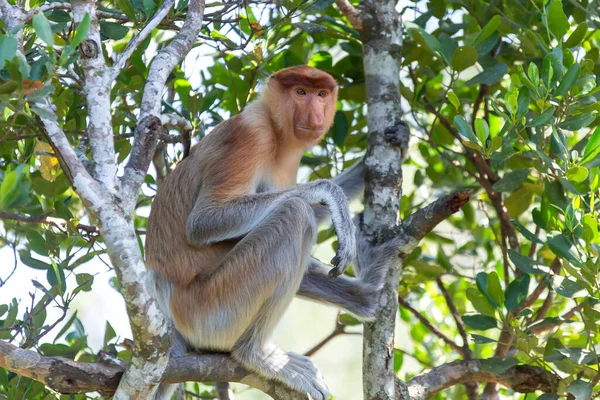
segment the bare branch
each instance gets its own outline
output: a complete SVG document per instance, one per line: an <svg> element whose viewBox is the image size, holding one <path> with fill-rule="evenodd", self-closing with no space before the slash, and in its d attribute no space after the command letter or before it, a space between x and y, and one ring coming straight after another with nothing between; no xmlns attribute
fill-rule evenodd
<svg viewBox="0 0 600 400"><path fill-rule="evenodd" d="M230 385L229 382L216 382L215 384L215 388L218 400L234 400L234 395Z"/></svg>
<svg viewBox="0 0 600 400"><path fill-rule="evenodd" d="M362 19L359 11L347 0L336 0L336 4L340 11L348 20L352 27L358 30L362 30Z"/></svg>
<svg viewBox="0 0 600 400"><path fill-rule="evenodd" d="M161 115L161 101L166 81L173 68L186 56L194 44L202 27L205 4L204 0L192 0L189 5L185 22L178 34L168 45L159 52L153 61L149 71L147 80L144 90L140 112L140 121L151 116L159 119ZM131 198L133 193L137 193L142 183L156 146L156 138L145 140L140 136L134 140L132 154L137 154L139 158L126 166L122 181L122 198Z"/></svg>
<svg viewBox="0 0 600 400"><path fill-rule="evenodd" d="M174 0L166 0L159 8L148 22L136 36L131 39L112 68L106 71L110 81L116 80L121 70L125 67L126 63L137 48L152 32L164 19L175 2Z"/></svg>
<svg viewBox="0 0 600 400"><path fill-rule="evenodd" d="M448 307L455 321L460 334L463 340L463 350L466 358L468 359L472 358L472 354L468 344L468 338L463 320L462 319L451 296L450 295L440 277L436 279L437 284L445 299Z"/></svg>
<svg viewBox="0 0 600 400"><path fill-rule="evenodd" d="M68 221L60 218L51 217L52 211L39 215L26 216L24 215L5 212L0 212L0 219L18 221L16 222L33 223L37 224L40 223L45 223L61 228L67 226ZM98 234L99 232L98 227L82 224L77 224L76 229L84 231L89 234Z"/></svg>
<svg viewBox="0 0 600 400"><path fill-rule="evenodd" d="M108 398L115 391L125 370L123 366L114 364L78 362L62 357L49 357L43 356L34 351L22 349L4 341L0 341L0 366L21 375L41 382L60 393L84 393L97 391ZM222 354L205 354L201 355L190 355L170 360L162 382L173 383L190 381L205 382L240 382L256 388L279 400L308 400L308 396L290 389L279 382L266 380L265 378L245 369L227 356Z"/></svg>
<svg viewBox="0 0 600 400"><path fill-rule="evenodd" d="M73 19L76 24L80 24L87 14L90 19L90 26L86 40L80 45L81 53L80 60L85 80L85 89L88 111L88 137L90 141L95 178L102 183L110 193L114 192L116 174L115 149L114 150L110 93L110 81L105 78L105 73L106 64L102 50L102 44L100 36L100 27L96 12L95 2L88 0L72 0Z"/></svg>
<svg viewBox="0 0 600 400"><path fill-rule="evenodd" d="M420 241L424 236L430 232L441 222L460 210L469 200L469 197L472 192L472 189L465 189L442 197L427 206L420 209L403 221L399 228L398 236L407 236L416 241Z"/></svg>
<svg viewBox="0 0 600 400"><path fill-rule="evenodd" d="M72 147L67 138L64 132L55 119L38 116L37 118L44 134L53 148L55 156L58 158L62 169L79 194L80 194L83 202L90 206L91 199L89 198L90 190L95 194L99 194L103 191L97 181L92 178ZM54 110L47 100L35 102L36 106L49 113L54 114Z"/></svg>
<svg viewBox="0 0 600 400"><path fill-rule="evenodd" d="M491 367L498 362L493 359L483 360L463 360L445 364L430 371L416 376L407 382L408 391L410 396L410 400L424 400L430 398L441 391L455 385L471 382L493 382L522 393L531 393L539 390L548 393L555 393L559 382L559 378L538 367L523 365L514 366L502 372L498 372Z"/></svg>
<svg viewBox="0 0 600 400"><path fill-rule="evenodd" d="M46 3L27 11L26 21L31 20L36 14L40 12L44 12L54 10L71 10L71 3L63 2L56 2L52 3ZM104 19L114 19L126 22L126 21L130 21L128 17L122 14L115 12L99 11L95 11L98 16Z"/></svg>
<svg viewBox="0 0 600 400"><path fill-rule="evenodd" d="M420 312L415 309L403 298L399 297L398 299L399 305L408 310L432 333L441 339L459 354L466 359L466 353L464 349L442 332L435 326L424 316Z"/></svg>

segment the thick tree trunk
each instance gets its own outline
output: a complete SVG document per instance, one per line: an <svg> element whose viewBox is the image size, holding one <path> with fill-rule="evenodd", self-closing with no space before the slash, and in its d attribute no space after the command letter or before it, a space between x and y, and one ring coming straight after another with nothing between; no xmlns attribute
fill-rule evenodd
<svg viewBox="0 0 600 400"><path fill-rule="evenodd" d="M399 14L395 10L396 1L390 0L368 0L361 3L363 53L367 95L369 140L365 160L365 207L362 231L375 244L379 244L395 237L399 221L398 216L401 194L402 172L401 165L408 146L408 128L400 123L401 111L400 107L399 72L401 53L401 23ZM364 398L371 400L395 399L395 374L393 368L395 317L398 309L397 297L401 266L399 262L391 266L386 278L385 286L381 292L375 322L365 324L364 330L363 361L363 384ZM385 140L386 132L400 134L400 145L392 144Z"/></svg>

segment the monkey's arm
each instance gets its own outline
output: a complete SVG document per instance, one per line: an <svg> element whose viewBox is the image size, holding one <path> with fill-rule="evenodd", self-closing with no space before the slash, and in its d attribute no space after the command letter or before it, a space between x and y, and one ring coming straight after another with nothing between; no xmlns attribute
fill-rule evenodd
<svg viewBox="0 0 600 400"><path fill-rule="evenodd" d="M352 199L357 197L363 193L364 189L364 161L360 160L344 172L331 180L341 188L348 199ZM328 209L324 206L319 204L313 206L316 218L319 224L323 223L329 216Z"/></svg>
<svg viewBox="0 0 600 400"><path fill-rule="evenodd" d="M302 199L310 204L325 204L331 214L334 228L337 235L339 244L336 255L331 262L336 267L330 272L333 277L341 274L356 254L355 228L349 213L347 199L341 188L330 181L320 180L284 190L248 195L224 202L218 202L205 193L201 192L187 221L186 228L186 235L188 242L194 246L203 246L222 241L242 237L255 228L276 210L282 202L290 198L295 197Z"/></svg>

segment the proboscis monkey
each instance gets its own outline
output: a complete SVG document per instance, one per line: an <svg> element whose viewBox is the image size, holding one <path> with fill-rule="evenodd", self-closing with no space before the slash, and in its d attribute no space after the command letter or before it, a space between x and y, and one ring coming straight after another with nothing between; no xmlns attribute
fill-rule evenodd
<svg viewBox="0 0 600 400"><path fill-rule="evenodd" d="M337 106L338 85L329 74L308 66L285 68L272 75L267 82L261 96L238 115L223 122L191 149L189 156L182 161L161 186L152 206L147 232L147 261L153 288L164 313L169 315L177 331L173 352L179 354L188 349L230 352L233 358L249 369L309 394L316 400L328 399L328 391L321 374L307 357L282 351L272 343L270 338L275 326L295 295L338 306L364 319L373 318L375 292L382 286L386 255L361 248L360 257L372 257L368 262L359 260L355 278L342 275L356 253L355 229L349 213L347 198L363 190L363 168L360 162L332 181L322 180L296 186L296 176L303 153L318 143L331 126ZM339 244L331 269L310 256L315 243L318 223L329 212ZM159 395L168 398L171 392L163 387Z"/></svg>

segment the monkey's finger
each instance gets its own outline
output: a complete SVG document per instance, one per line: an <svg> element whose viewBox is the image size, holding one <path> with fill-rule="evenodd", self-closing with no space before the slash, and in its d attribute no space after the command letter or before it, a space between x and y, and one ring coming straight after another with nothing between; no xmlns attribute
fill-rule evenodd
<svg viewBox="0 0 600 400"><path fill-rule="evenodd" d="M333 266L337 267L341 261L341 257L337 255L331 260L330 264L331 263Z"/></svg>
<svg viewBox="0 0 600 400"><path fill-rule="evenodd" d="M335 267L331 269L328 274L329 278L336 278L342 274L342 272L339 267Z"/></svg>

